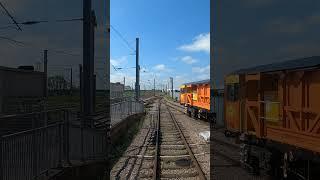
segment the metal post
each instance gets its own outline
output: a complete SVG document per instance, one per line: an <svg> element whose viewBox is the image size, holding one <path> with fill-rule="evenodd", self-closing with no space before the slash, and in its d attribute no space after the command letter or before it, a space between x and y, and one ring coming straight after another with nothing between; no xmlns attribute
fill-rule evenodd
<svg viewBox="0 0 320 180"><path fill-rule="evenodd" d="M167 94L168 88L167 83L166 85L165 94Z"/></svg>
<svg viewBox="0 0 320 180"><path fill-rule="evenodd" d="M95 107L96 103L96 75L94 75L93 78L93 100L92 98L93 102L92 111L94 113L96 109L96 105ZM91 124L92 128L94 125L93 121Z"/></svg>
<svg viewBox="0 0 320 180"><path fill-rule="evenodd" d="M48 122L46 121L48 121L47 114L47 109L48 93L48 81L47 83L48 75L47 66L48 61L47 56L48 50L44 50L44 77L45 75L44 80L44 126L47 126Z"/></svg>
<svg viewBox="0 0 320 180"><path fill-rule="evenodd" d="M109 162L110 164L108 156L110 151L111 137L110 138L111 124L111 115L110 96L110 0L107 0L106 3L106 22L107 27L106 40L106 47L107 45L106 52L106 83L107 81L106 89L107 93L106 94L107 107L106 108L106 142L106 156L105 154L107 161L107 167L110 167ZM108 168L106 172L107 177L109 178L110 168Z"/></svg>
<svg viewBox="0 0 320 180"><path fill-rule="evenodd" d="M58 157L59 155L58 159L59 157L58 164L58 168L62 167L62 150L63 144L62 146L63 141L62 134L62 124L63 123L59 122L59 127L58 125L59 129L58 136L59 146L58 144L59 148L58 146L59 150L59 154Z"/></svg>
<svg viewBox="0 0 320 180"><path fill-rule="evenodd" d="M4 179L3 175L4 177L3 168L4 170L3 161L3 155L2 151L3 147L3 140L1 136L0 138L0 180L3 180Z"/></svg>
<svg viewBox="0 0 320 180"><path fill-rule="evenodd" d="M170 96L170 79L168 82L168 86L166 87L168 87L167 91L167 95Z"/></svg>
<svg viewBox="0 0 320 180"><path fill-rule="evenodd" d="M66 154L65 155L66 161L70 166L71 164L69 155L70 147L69 135L70 129L69 113L69 112L70 111L66 110L64 111L65 123L65 138L64 136L65 140L65 152Z"/></svg>
<svg viewBox="0 0 320 180"><path fill-rule="evenodd" d="M172 99L174 99L173 88L173 77L170 77L171 85L171 93Z"/></svg>
<svg viewBox="0 0 320 180"><path fill-rule="evenodd" d="M73 71L71 66L70 71L70 94L72 97L73 85Z"/></svg>
<svg viewBox="0 0 320 180"><path fill-rule="evenodd" d="M95 112L95 102L96 84L96 77L94 73L94 58L95 40L95 28L97 25L95 13L92 9L91 11L90 18L90 80L91 78L90 87L91 97L90 101L91 105L90 112L91 114ZM93 120L90 120L90 123L89 123L91 127L94 125Z"/></svg>
<svg viewBox="0 0 320 180"><path fill-rule="evenodd" d="M91 87L92 89L92 80L91 63L91 48L92 42L90 38L91 38L91 0L83 0L83 20L84 18L83 25L83 89L85 96L83 96L84 115L88 115L91 114L92 106L92 92Z"/></svg>
<svg viewBox="0 0 320 180"><path fill-rule="evenodd" d="M80 94L80 112L82 116L83 113L83 101L84 103L83 97L84 99L83 94L83 73L82 66L83 65L79 64L79 76L80 82L79 80L80 84L79 88Z"/></svg>
<svg viewBox="0 0 320 180"><path fill-rule="evenodd" d="M48 61L47 56L48 50L44 50L44 97L47 97L48 96L48 92L47 79L48 75L47 68L47 63Z"/></svg>
<svg viewBox="0 0 320 180"><path fill-rule="evenodd" d="M124 95L125 93L125 85L126 87L125 82L125 78L124 76L124 81L123 90L122 99L125 99Z"/></svg>
<svg viewBox="0 0 320 180"><path fill-rule="evenodd" d="M135 87L136 95L136 100L139 101L140 97L140 73L139 58L139 38L136 38L136 89Z"/></svg>
<svg viewBox="0 0 320 180"><path fill-rule="evenodd" d="M155 77L154 79L154 97L155 95Z"/></svg>
<svg viewBox="0 0 320 180"><path fill-rule="evenodd" d="M124 78L124 91L125 89L125 76Z"/></svg>
<svg viewBox="0 0 320 180"><path fill-rule="evenodd" d="M83 134L84 128L84 124L82 124L80 130L80 137L81 151L81 161L85 161L84 154L84 145L83 141L84 135Z"/></svg>
<svg viewBox="0 0 320 180"><path fill-rule="evenodd" d="M213 36L214 32L214 13L216 13L216 11L214 9L214 0L210 0L210 112L212 113L210 113L212 117L210 117L210 133L213 134L214 126L213 122L215 121L214 116L213 117L214 111L214 67L214 58L213 60L214 54L214 41ZM214 171L213 171L215 167L214 166L214 148L213 143L210 143L210 177L213 177L214 175ZM210 136L210 142L212 142L214 141L213 136Z"/></svg>

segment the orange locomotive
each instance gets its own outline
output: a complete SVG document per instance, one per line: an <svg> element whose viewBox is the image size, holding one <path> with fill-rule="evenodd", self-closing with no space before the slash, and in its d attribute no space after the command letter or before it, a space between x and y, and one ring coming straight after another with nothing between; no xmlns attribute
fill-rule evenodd
<svg viewBox="0 0 320 180"><path fill-rule="evenodd" d="M271 168L275 175L286 177L290 174L294 173L305 178L310 179L310 174L315 173L312 170L319 172L320 152L320 57L311 57L309 58L300 59L240 70L232 73L225 77L225 113L226 135L235 134L240 134L240 139L243 143L241 150L242 154L241 160L244 164L249 166L254 169L257 174L262 169L269 169L262 165L271 162Z"/></svg>
<svg viewBox="0 0 320 180"><path fill-rule="evenodd" d="M204 81L200 81L183 84L180 88L180 104L184 105L186 113L191 117L202 119L209 119L213 117L211 112L210 114L210 80L202 80Z"/></svg>

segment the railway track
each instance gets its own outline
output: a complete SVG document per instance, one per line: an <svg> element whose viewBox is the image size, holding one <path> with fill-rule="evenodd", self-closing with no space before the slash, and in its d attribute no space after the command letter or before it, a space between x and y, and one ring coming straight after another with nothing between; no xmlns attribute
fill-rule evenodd
<svg viewBox="0 0 320 180"><path fill-rule="evenodd" d="M182 129L179 125L169 107L165 104L159 103L159 116L158 121L156 126L155 137L155 153L153 171L153 179L193 179L207 179L201 168L187 140L187 137L183 134Z"/></svg>
<svg viewBox="0 0 320 180"><path fill-rule="evenodd" d="M177 121L174 114L171 111L169 106L159 100L156 101L159 101L153 104L144 123L145 124L135 139L137 140L129 147L117 166L115 166L112 175L113 179L207 179L200 165L204 165L201 158L205 153L200 149L202 144L193 144L197 142L192 142L189 136L187 136L183 133L185 130ZM197 158L201 161L199 166Z"/></svg>
<svg viewBox="0 0 320 180"><path fill-rule="evenodd" d="M164 100L166 101L166 105L184 114L186 114L185 111L186 110L182 107L180 107L175 104L169 100Z"/></svg>

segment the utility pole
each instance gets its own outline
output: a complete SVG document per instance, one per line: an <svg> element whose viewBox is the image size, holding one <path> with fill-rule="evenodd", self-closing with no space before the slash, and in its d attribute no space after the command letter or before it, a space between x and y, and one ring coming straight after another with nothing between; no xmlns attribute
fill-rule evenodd
<svg viewBox="0 0 320 180"><path fill-rule="evenodd" d="M92 104L91 83L92 79L91 64L91 55L90 57L91 49L91 39L90 41L91 35L91 6L91 0L83 0L83 29L83 82L83 95L84 116L89 116L92 112Z"/></svg>
<svg viewBox="0 0 320 180"><path fill-rule="evenodd" d="M170 77L171 83L171 92L172 100L174 98L173 89L173 77Z"/></svg>
<svg viewBox="0 0 320 180"><path fill-rule="evenodd" d="M168 95L168 87L169 89L168 80L166 83L166 95Z"/></svg>
<svg viewBox="0 0 320 180"><path fill-rule="evenodd" d="M73 71L71 66L70 71L70 94L72 97L73 85Z"/></svg>
<svg viewBox="0 0 320 180"><path fill-rule="evenodd" d="M47 98L48 94L48 82L47 84L48 74L47 69L48 65L47 67L48 60L47 58L48 50L44 50L44 77L45 75L44 80L44 97Z"/></svg>
<svg viewBox="0 0 320 180"><path fill-rule="evenodd" d="M124 80L123 85L123 94L122 96L124 99L125 95L125 89L126 91L125 84L125 77L124 75L124 79L123 82Z"/></svg>
<svg viewBox="0 0 320 180"><path fill-rule="evenodd" d="M168 82L168 96L170 96L170 79Z"/></svg>
<svg viewBox="0 0 320 180"><path fill-rule="evenodd" d="M213 36L214 32L214 13L217 13L217 8L214 7L217 7L213 4L217 2L213 0L210 0L210 10L211 8L210 15L210 116L214 116L213 117L209 117L210 127L210 133L213 134L214 126L214 121L216 117L215 118L214 111L214 70L215 72L214 65L214 58L213 60L214 54L214 40ZM213 169L215 168L214 157L215 154L214 149L213 143L210 143L210 177L213 177L214 175ZM210 142L212 142L214 141L213 137L215 136L210 136Z"/></svg>
<svg viewBox="0 0 320 180"><path fill-rule="evenodd" d="M83 91L83 71L82 66L83 65L79 64L79 74L80 84L79 88L80 94L80 110L81 114L82 114L84 110L83 99L84 98Z"/></svg>
<svg viewBox="0 0 320 180"><path fill-rule="evenodd" d="M94 33L96 25L96 20L95 15L93 10L92 12L91 4L92 6L91 0L83 0L83 96L84 94L83 101L84 110L83 112L84 116L88 116L92 114L94 111L94 99L95 89L94 84L95 86L94 69ZM91 119L85 118L86 122L84 122L86 125L92 127L93 123Z"/></svg>
<svg viewBox="0 0 320 180"><path fill-rule="evenodd" d="M139 101L140 97L140 72L139 57L139 38L136 38L136 85L135 89L136 93L136 100Z"/></svg>
<svg viewBox="0 0 320 180"><path fill-rule="evenodd" d="M125 89L125 76L124 78L124 91Z"/></svg>
<svg viewBox="0 0 320 180"><path fill-rule="evenodd" d="M48 69L47 71L48 63L48 58L47 60L48 54L48 50L44 50L44 113L45 111L44 116L44 125L47 126L47 122L48 120L46 111L47 111L48 95Z"/></svg>
<svg viewBox="0 0 320 180"><path fill-rule="evenodd" d="M90 89L92 98L91 99L91 113L94 113L95 111L96 90L96 76L94 73L94 62L95 40L95 28L97 25L96 17L95 14L94 10L91 10L90 15L91 15L90 18L90 79L91 77ZM91 126L93 126L93 122L92 121Z"/></svg>
<svg viewBox="0 0 320 180"><path fill-rule="evenodd" d="M107 164L108 168L107 167L106 173L107 177L109 177L110 171L110 165L111 165L108 157L109 157L110 152L111 138L111 119L110 100L110 0L106 0L106 27L107 31L106 36L106 80L106 121L106 128L105 126L107 139L106 148L106 152L105 156L107 160Z"/></svg>
<svg viewBox="0 0 320 180"><path fill-rule="evenodd" d="M155 95L155 77L154 79L154 97Z"/></svg>

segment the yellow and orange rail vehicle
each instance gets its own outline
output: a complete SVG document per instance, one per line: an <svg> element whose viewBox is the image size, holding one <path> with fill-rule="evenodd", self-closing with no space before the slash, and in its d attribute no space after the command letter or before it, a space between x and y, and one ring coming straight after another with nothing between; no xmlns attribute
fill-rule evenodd
<svg viewBox="0 0 320 180"><path fill-rule="evenodd" d="M209 119L213 117L213 113L210 112L210 80L201 80L203 81L192 82L184 84L180 87L180 104L184 105L185 107L185 112L191 117L202 119Z"/></svg>
<svg viewBox="0 0 320 180"><path fill-rule="evenodd" d="M262 168L267 168L261 165L271 161L271 169L275 171L280 168L282 177L287 177L290 172L298 173L301 176L308 178L310 173L310 166L319 168L316 162L320 161L320 57L305 58L249 68L236 71L230 74L225 77L225 96L224 103L226 131L226 135L237 134L244 143L242 147L242 162L251 166L257 173Z"/></svg>

